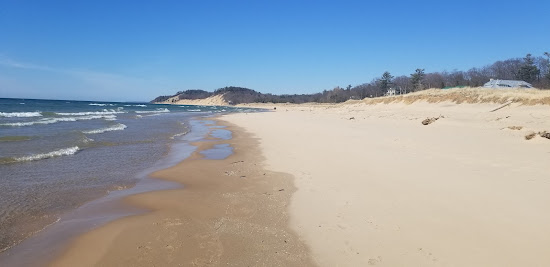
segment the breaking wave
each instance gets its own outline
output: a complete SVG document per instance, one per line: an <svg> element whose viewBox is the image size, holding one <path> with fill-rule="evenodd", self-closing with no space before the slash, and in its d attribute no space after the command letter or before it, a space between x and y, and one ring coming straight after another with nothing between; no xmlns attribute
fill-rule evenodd
<svg viewBox="0 0 550 267"><path fill-rule="evenodd" d="M14 161L19 162L28 161L32 161L62 156L75 154L81 149L77 146L73 146L75 147L71 147L58 150L46 153L40 154L36 154L28 156L14 158Z"/></svg>
<svg viewBox="0 0 550 267"><path fill-rule="evenodd" d="M134 112L140 114L149 113L166 113L171 111L166 108L157 108L159 109L148 111L136 111Z"/></svg>
<svg viewBox="0 0 550 267"><path fill-rule="evenodd" d="M42 116L41 112L37 112L39 111L35 112L0 112L0 117L38 117Z"/></svg>
<svg viewBox="0 0 550 267"><path fill-rule="evenodd" d="M126 129L128 127L125 125L120 123L113 126L99 129L91 130L87 131L83 131L84 134L98 134L113 131L118 131Z"/></svg>
<svg viewBox="0 0 550 267"><path fill-rule="evenodd" d="M77 116L96 115L102 115L119 114L126 113L123 111L121 111L121 109L116 110L110 109L111 110L104 109L103 111L85 112L65 113L58 113L60 112L55 113L56 115L67 116Z"/></svg>
<svg viewBox="0 0 550 267"><path fill-rule="evenodd" d="M188 131L184 131L184 132L176 134L170 137L170 139L174 139L181 136L185 135L190 132Z"/></svg>
<svg viewBox="0 0 550 267"><path fill-rule="evenodd" d="M147 107L147 105L139 104L135 105L123 105L127 107L133 106L138 107Z"/></svg>
<svg viewBox="0 0 550 267"><path fill-rule="evenodd" d="M6 123L0 124L0 126L29 126L39 124L50 124L60 122L72 122L80 120L91 120L96 119L115 120L117 116L113 115L92 115L90 116L67 117L53 118L45 118L40 120L27 122L22 122Z"/></svg>

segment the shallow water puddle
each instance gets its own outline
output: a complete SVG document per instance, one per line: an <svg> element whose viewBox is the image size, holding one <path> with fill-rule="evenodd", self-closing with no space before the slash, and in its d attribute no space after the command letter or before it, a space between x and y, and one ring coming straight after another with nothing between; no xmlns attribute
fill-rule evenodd
<svg viewBox="0 0 550 267"><path fill-rule="evenodd" d="M212 137L225 140L230 140L232 137L232 132L228 130L222 129L214 129L210 134Z"/></svg>
<svg viewBox="0 0 550 267"><path fill-rule="evenodd" d="M228 144L218 144L213 146L213 148L201 151L200 153L205 156L206 159L219 160L224 159L231 155L233 152L233 147L232 147Z"/></svg>

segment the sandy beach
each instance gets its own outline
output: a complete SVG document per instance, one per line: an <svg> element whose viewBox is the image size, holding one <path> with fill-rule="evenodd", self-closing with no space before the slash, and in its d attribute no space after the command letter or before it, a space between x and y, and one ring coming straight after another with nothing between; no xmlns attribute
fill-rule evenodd
<svg viewBox="0 0 550 267"><path fill-rule="evenodd" d="M262 169L264 160L259 151L257 140L235 126L228 126L234 135L230 141L212 139L208 141L197 143L198 149L191 157L174 167L154 173L153 177L185 184L183 189L158 191L130 196L125 199L127 203L152 211L143 215L127 217L105 225L75 239L68 250L56 260L48 265L53 266L219 266L223 265L238 266L305 266L312 265L307 248L294 231L289 228L287 209L290 197L295 190L290 175ZM206 160L200 152L213 148L217 144L230 144L233 148L233 154L228 158L220 160Z"/></svg>
<svg viewBox="0 0 550 267"><path fill-rule="evenodd" d="M409 103L388 99L374 103L355 101L337 105L319 104L293 105L253 104L257 107L270 108L273 112L230 114L216 119L233 131L233 139L226 141L214 140L197 144L200 151L224 142L234 147L234 154L223 160L204 160L199 152L175 167L155 173L153 177L184 183L184 189L152 192L128 197L127 202L152 211L148 214L124 218L92 231L76 239L69 250L54 262L52 266L141 266L160 265L203 266L207 265L256 266L543 266L549 265L550 229L550 187L549 174L550 140L541 135L550 129L550 107L546 105L523 105L519 100L508 103L509 97L499 99L489 96L492 101L434 101L416 100ZM439 118L426 126L421 123L427 118Z"/></svg>

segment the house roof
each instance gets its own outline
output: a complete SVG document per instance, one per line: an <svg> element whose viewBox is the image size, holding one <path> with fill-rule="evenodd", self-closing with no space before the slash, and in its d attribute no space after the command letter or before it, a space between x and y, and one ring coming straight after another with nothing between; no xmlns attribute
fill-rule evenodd
<svg viewBox="0 0 550 267"><path fill-rule="evenodd" d="M532 88L534 87L530 84L524 81L514 80L499 80L497 79L493 80L493 79L486 83L485 83L483 87L492 88Z"/></svg>

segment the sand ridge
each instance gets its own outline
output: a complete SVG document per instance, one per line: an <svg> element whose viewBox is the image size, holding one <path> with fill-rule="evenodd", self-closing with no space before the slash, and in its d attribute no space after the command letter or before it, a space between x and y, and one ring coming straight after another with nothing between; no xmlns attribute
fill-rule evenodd
<svg viewBox="0 0 550 267"><path fill-rule="evenodd" d="M227 106L230 104L224 99L223 95L215 95L210 97L202 99L196 99L192 100L188 99L179 99L179 96L175 96L168 99L166 101L158 102L158 104L163 104L184 105L194 105L215 106Z"/></svg>

